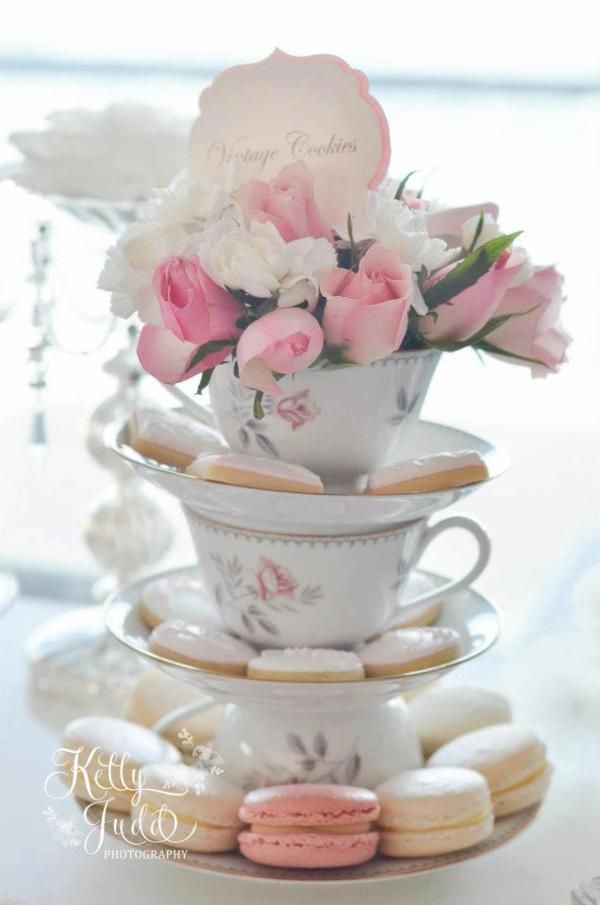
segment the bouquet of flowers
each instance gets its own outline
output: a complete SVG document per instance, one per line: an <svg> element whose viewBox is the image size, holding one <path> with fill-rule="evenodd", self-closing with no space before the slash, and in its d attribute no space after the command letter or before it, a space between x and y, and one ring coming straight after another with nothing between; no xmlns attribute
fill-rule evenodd
<svg viewBox="0 0 600 905"><path fill-rule="evenodd" d="M145 370L169 385L200 374L199 393L206 387L216 366L230 358L241 383L256 391L255 413L260 416L262 394L279 394L278 378L307 369L369 364L397 352L430 347L450 352L469 346L511 362L529 366L536 377L556 370L564 360L568 339L559 322L563 279L553 266L535 267L518 241L520 232L502 233L498 224L498 207L492 203L441 209L407 186L412 173L400 181L386 180L377 190L367 192L362 223L326 223L315 199L311 170L304 161L285 166L271 182L253 179L231 191L181 173L166 190L158 191L142 212L142 220L129 226L109 256L98 285L112 293L112 311L125 318L136 313L143 323L137 352Z"/></svg>

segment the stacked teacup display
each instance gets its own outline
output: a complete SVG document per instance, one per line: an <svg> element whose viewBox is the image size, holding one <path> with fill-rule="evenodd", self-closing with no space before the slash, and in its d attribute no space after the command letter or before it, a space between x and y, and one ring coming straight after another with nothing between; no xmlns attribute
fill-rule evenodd
<svg viewBox="0 0 600 905"><path fill-rule="evenodd" d="M430 524L427 518L478 486L454 481L430 491L403 494L368 492L368 476L396 463L467 450L482 461L487 479L503 469L502 454L484 440L446 426L419 421L420 410L439 355L429 351L397 354L366 368L312 371L282 380L283 394L265 400L263 418L253 412L253 395L242 387L228 364L217 368L211 384L211 410L190 401L180 412L140 411L131 423L115 430L114 448L150 481L175 495L182 502L200 563L195 570L159 579L160 592L147 581L119 594L108 607L108 622L117 636L179 678L193 683L227 706L214 740L230 778L246 788L285 782L350 782L371 787L423 761L402 694L427 683L490 646L498 634L495 608L468 587L487 564L490 543L483 529L467 516L450 516ZM419 559L433 539L456 528L469 532L478 544L477 559L465 575L450 580L418 570ZM408 638L420 655L394 661L391 629L432 636ZM169 581L179 586L190 582L184 611L169 600ZM302 491L268 489L286 474L296 475ZM212 631L229 638L210 654L203 642Z"/></svg>

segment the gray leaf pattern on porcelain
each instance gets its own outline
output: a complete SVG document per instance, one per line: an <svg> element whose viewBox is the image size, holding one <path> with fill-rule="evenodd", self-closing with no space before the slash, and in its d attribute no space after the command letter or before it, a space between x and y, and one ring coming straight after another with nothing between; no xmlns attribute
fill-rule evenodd
<svg viewBox="0 0 600 905"><path fill-rule="evenodd" d="M223 614L224 619L228 624L234 617L247 632L253 633L261 630L274 637L280 634L277 622L277 613L296 613L299 607L316 605L323 596L322 586L313 584L300 584L288 568L267 557L260 557L254 571L244 568L238 556L226 557L211 551L210 556L222 580L214 589L214 596Z"/></svg>
<svg viewBox="0 0 600 905"><path fill-rule="evenodd" d="M324 730L319 730L311 737L304 737L296 732L289 732L286 739L287 747L294 757L293 766L289 766L289 756L285 765L265 761L264 772L256 770L248 772L244 778L243 784L245 788L255 788L266 785L310 782L319 783L352 784L359 779L362 767L362 760L358 750L358 737L354 742L341 756L336 756L331 753L332 747Z"/></svg>
<svg viewBox="0 0 600 905"><path fill-rule="evenodd" d="M395 425L401 425L414 411L419 411L421 402L422 394L415 394L417 395L408 394L404 386L399 391L396 398L397 412L388 419L390 424Z"/></svg>

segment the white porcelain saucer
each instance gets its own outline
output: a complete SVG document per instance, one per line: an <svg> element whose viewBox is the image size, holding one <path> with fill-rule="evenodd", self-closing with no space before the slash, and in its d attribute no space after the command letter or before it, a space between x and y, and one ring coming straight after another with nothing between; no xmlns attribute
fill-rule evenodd
<svg viewBox="0 0 600 905"><path fill-rule="evenodd" d="M224 701L234 701L239 704L284 705L286 710L314 710L355 709L372 701L382 700L426 684L486 651L495 643L499 634L499 616L493 605L480 594L470 589L460 591L444 599L437 624L454 628L461 636L461 656L444 664L399 676L338 683L319 683L319 692L316 696L314 683L271 682L210 672L154 653L149 649L148 642L151 631L141 618L138 609L145 588L159 578L171 576L180 582L186 574L198 581L198 568L176 570L136 582L115 594L106 602L105 613L107 627L120 642L179 679L195 685L212 696ZM407 604L418 595L445 582L446 578L415 569L403 594L402 603ZM214 609L208 599L198 599L198 620L201 624L203 609L212 628L216 625Z"/></svg>
<svg viewBox="0 0 600 905"><path fill-rule="evenodd" d="M293 527L293 533L327 535L358 533L410 522L430 515L447 507L487 482L481 482L464 487L431 493L418 493L398 495L369 495L354 493L305 494L261 490L208 482L143 457L129 445L127 424L110 425L105 441L146 480L168 492L187 505L200 516L236 527L251 527L258 530L286 533ZM446 425L420 421L415 426L404 448L404 458L416 458L438 453L470 449L479 452L487 465L490 481L506 471L509 462L505 452L482 438ZM249 512L253 518L249 525Z"/></svg>
<svg viewBox="0 0 600 905"><path fill-rule="evenodd" d="M250 862L237 853L219 854L204 854L188 852L185 858L169 860L172 864L212 874L274 883L323 885L364 884L380 880L399 879L437 870L481 856L511 841L534 821L539 810L539 804L518 813L498 820L492 834L486 841L468 849L448 854L430 857L396 859L377 857L359 866L336 869L292 869L274 868ZM149 843L136 844L136 849L161 853L161 845ZM115 814L119 824L128 830L128 818ZM107 820L106 831L114 836L112 820Z"/></svg>

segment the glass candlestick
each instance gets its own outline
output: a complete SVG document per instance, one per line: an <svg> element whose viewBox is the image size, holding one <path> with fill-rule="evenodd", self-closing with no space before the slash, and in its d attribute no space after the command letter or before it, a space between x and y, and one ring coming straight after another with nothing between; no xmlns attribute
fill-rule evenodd
<svg viewBox="0 0 600 905"><path fill-rule="evenodd" d="M90 418L87 434L87 448L94 459L110 475L111 483L93 504L84 528L84 539L101 569L101 575L91 592L95 603L73 610L39 627L29 638L27 649L34 691L76 701L90 712L121 713L133 679L142 667L137 658L118 645L105 630L101 603L112 590L154 569L171 544L172 530L151 490L103 443L107 424L127 417L134 408L142 372L135 353L137 330L134 326L121 330L115 329L115 319L109 316L108 330L103 331L101 346L110 337L119 339L117 350L102 367L116 382L114 392L96 407ZM50 290L49 272L52 264L51 235L47 223L39 226L32 247L33 281L35 292L32 318L33 338L29 347L30 386L34 394L30 441L30 449L36 454L43 452L48 442L45 407L49 351L55 350L78 354L89 354L98 348L74 351L63 346L55 328L54 312L59 300L54 299ZM109 202L69 199L68 204L60 205L83 223L103 226L111 239L134 215L134 205L121 203L113 206Z"/></svg>

